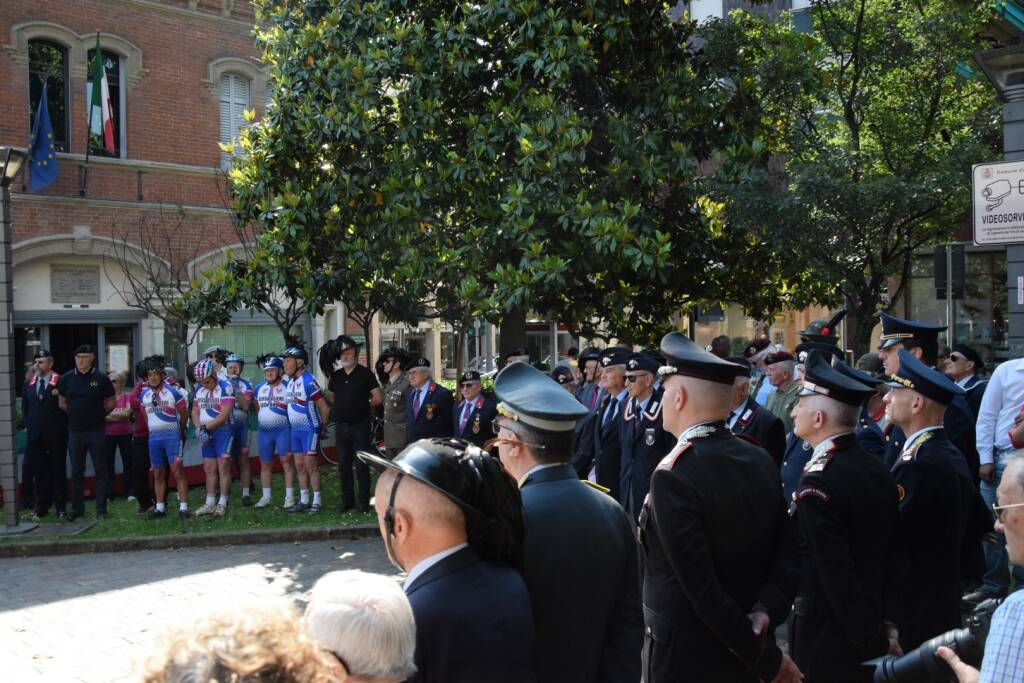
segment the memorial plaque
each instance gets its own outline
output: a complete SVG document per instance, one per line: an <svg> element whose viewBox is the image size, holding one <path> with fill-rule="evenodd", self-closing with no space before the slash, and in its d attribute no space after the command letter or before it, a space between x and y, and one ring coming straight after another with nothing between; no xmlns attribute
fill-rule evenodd
<svg viewBox="0 0 1024 683"><path fill-rule="evenodd" d="M81 304L100 303L100 266L51 265L51 302L62 304Z"/></svg>

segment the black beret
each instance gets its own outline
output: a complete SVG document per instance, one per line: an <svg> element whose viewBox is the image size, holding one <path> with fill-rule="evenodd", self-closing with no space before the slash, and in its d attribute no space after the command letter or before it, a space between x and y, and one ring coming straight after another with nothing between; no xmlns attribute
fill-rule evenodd
<svg viewBox="0 0 1024 683"><path fill-rule="evenodd" d="M82 354L95 354L94 347L88 344L82 344L77 347L74 352L75 355Z"/></svg>
<svg viewBox="0 0 1024 683"><path fill-rule="evenodd" d="M35 353L33 357L34 360L45 359L53 359L53 355L49 350L45 349L41 349Z"/></svg>
<svg viewBox="0 0 1024 683"><path fill-rule="evenodd" d="M612 366L625 365L627 361L633 352L625 347L610 347L603 350L600 354L599 363L602 368Z"/></svg>
<svg viewBox="0 0 1024 683"><path fill-rule="evenodd" d="M753 340L745 347L743 354L744 357L749 358L766 349L770 343L769 339L765 337L761 337Z"/></svg>
<svg viewBox="0 0 1024 683"><path fill-rule="evenodd" d="M661 365L654 357L646 353L640 352L631 354L626 361L626 367L627 371L646 371L657 374Z"/></svg>
<svg viewBox="0 0 1024 683"><path fill-rule="evenodd" d="M676 374L684 375L719 383L732 384L737 376L745 370L740 366L720 358L698 346L687 337L678 332L670 332L662 338L660 348L666 359L666 365L659 369L659 375L664 377Z"/></svg>
<svg viewBox="0 0 1024 683"><path fill-rule="evenodd" d="M480 381L481 377L479 372L472 370L466 370L462 375L460 381L465 382Z"/></svg>
<svg viewBox="0 0 1024 683"><path fill-rule="evenodd" d="M770 365L776 363L790 361L795 362L796 358L790 353L783 351L769 353L765 360L765 364Z"/></svg>
<svg viewBox="0 0 1024 683"><path fill-rule="evenodd" d="M968 360L974 362L975 366L975 370L979 371L984 368L984 363L980 355L976 350L969 346L962 344L957 344L953 347L953 351L961 354Z"/></svg>
<svg viewBox="0 0 1024 683"><path fill-rule="evenodd" d="M407 370L417 368L430 368L431 365L429 360L423 357L419 357L412 360L405 369Z"/></svg>
<svg viewBox="0 0 1024 683"><path fill-rule="evenodd" d="M572 383L574 380L571 370L567 367L563 366L557 366L551 373L552 378L561 385Z"/></svg>
<svg viewBox="0 0 1024 683"><path fill-rule="evenodd" d="M806 341L796 346L795 351L797 359L801 362L805 362L808 354L813 351L820 352L827 358L833 355L836 359L841 360L843 356L842 352L834 343L815 341Z"/></svg>
<svg viewBox="0 0 1024 683"><path fill-rule="evenodd" d="M895 389L907 388L915 391L925 397L943 405L950 405L957 395L963 395L965 391L939 371L928 367L905 349L900 349L898 353L900 364L898 371L890 376L886 384Z"/></svg>

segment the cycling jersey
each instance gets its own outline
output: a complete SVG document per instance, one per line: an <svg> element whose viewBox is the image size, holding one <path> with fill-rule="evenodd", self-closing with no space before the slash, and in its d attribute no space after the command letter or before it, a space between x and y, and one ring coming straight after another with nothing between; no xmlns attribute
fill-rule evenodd
<svg viewBox="0 0 1024 683"><path fill-rule="evenodd" d="M199 406L200 425L204 426L209 424L218 417L221 411L225 410L229 411L229 417L227 422L222 424L216 430L231 429L231 419L230 415L233 410L235 402L233 386L227 380L219 379L213 389L207 389L200 384L196 386L195 399Z"/></svg>
<svg viewBox="0 0 1024 683"><path fill-rule="evenodd" d="M259 383L255 390L256 400L259 406L258 419L259 428L260 432L271 431L278 431L289 428L288 401L286 381L282 380L272 385L266 382Z"/></svg>
<svg viewBox="0 0 1024 683"><path fill-rule="evenodd" d="M322 396L322 391L315 377L307 371L303 371L299 376L291 379L286 389L289 422L292 431L319 432L322 422L316 403Z"/></svg>
<svg viewBox="0 0 1024 683"><path fill-rule="evenodd" d="M251 401L254 395L254 389L252 384L247 380L240 377L228 378L235 392L235 405L232 420L236 427L243 425L248 427L248 412L241 410L239 398L245 396Z"/></svg>
<svg viewBox="0 0 1024 683"><path fill-rule="evenodd" d="M164 382L159 388L154 389L147 384L142 387L139 393L139 401L146 413L146 420L150 440L178 440L180 436L179 423L179 410L184 410L187 406L185 398L180 390Z"/></svg>

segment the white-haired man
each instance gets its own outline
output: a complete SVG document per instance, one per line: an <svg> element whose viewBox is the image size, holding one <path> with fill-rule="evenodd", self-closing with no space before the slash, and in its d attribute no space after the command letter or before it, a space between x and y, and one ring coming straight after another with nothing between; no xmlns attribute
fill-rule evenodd
<svg viewBox="0 0 1024 683"><path fill-rule="evenodd" d="M414 662L416 639L415 621L409 601L402 589L394 579L381 575L349 570L331 572L321 577L313 587L304 617L306 628L317 641L337 658L347 673L346 683L398 683L412 676L416 670Z"/></svg>

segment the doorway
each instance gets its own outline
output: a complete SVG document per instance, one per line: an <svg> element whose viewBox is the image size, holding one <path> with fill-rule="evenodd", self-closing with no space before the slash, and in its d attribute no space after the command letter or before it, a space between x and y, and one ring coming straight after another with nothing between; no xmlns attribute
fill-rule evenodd
<svg viewBox="0 0 1024 683"><path fill-rule="evenodd" d="M96 348L98 343L98 326L93 324L58 324L49 326L49 349L54 357L54 369L59 373L64 373L74 368L74 351L79 345L88 344Z"/></svg>

